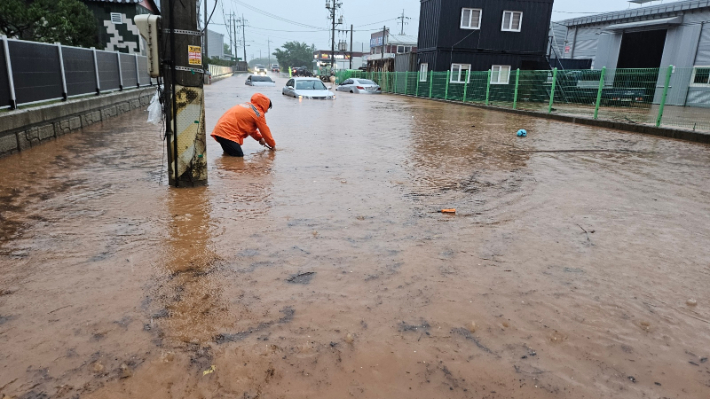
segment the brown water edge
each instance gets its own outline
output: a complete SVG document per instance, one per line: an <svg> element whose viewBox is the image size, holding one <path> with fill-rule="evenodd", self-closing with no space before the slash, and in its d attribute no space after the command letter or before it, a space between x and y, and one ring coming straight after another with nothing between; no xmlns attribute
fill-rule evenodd
<svg viewBox="0 0 710 399"><path fill-rule="evenodd" d="M0 161L0 221L0 397L23 398L223 398L439 397L456 398L705 398L710 391L709 328L708 178L710 159L707 146L515 116L454 105L389 96L369 97L339 94L335 102L300 102L282 97L278 88L261 90L274 99L274 109L267 115L280 149L272 154L250 141L245 147L246 159L223 158L216 142L208 141L209 187L180 190L167 188L158 129L144 123L145 113L138 111ZM206 87L208 130L228 107L252 95L239 77ZM456 216L433 213L441 208L457 208ZM520 127L530 131L527 139L514 137Z"/></svg>

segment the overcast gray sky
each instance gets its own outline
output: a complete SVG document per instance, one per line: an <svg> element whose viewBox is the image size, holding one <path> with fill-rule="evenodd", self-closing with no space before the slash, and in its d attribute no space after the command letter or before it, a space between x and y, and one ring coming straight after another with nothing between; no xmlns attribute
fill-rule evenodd
<svg viewBox="0 0 710 399"><path fill-rule="evenodd" d="M225 34L225 43L228 39L224 14L234 12L245 17L248 21L246 29L247 55L248 59L262 55L267 56L267 40L271 40L271 51L286 42L295 40L315 45L319 49L330 49L330 38L328 12L325 8L325 0L217 0L218 4L209 29ZM410 18L404 28L405 34L417 36L420 0L340 0L343 4L338 14L343 16L344 23L338 29L350 29L350 24L354 24L354 50L358 51L363 48L368 52L370 34L386 25L394 32L400 33L402 23L396 19L404 11L405 16ZM555 0L552 18L555 21L603 12L621 10L629 8L629 3L625 0L597 0L591 1L569 0ZM349 39L349 34L336 34L336 39ZM215 0L202 0L207 2L210 12L215 3ZM238 54L242 54L241 48Z"/></svg>

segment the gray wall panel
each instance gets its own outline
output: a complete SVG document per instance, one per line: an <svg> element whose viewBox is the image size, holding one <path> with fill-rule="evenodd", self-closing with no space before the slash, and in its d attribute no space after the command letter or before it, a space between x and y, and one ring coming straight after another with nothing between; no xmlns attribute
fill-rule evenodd
<svg viewBox="0 0 710 399"><path fill-rule="evenodd" d="M137 86L136 61L134 55L124 54L120 54L121 62L121 72L123 80L123 88L133 87Z"/></svg>
<svg viewBox="0 0 710 399"><path fill-rule="evenodd" d="M695 61L694 65L710 66L710 21L704 24L703 27Z"/></svg>
<svg viewBox="0 0 710 399"><path fill-rule="evenodd" d="M9 86L8 74L7 74L5 54L3 45L0 40L0 107L4 107L10 105L11 97Z"/></svg>
<svg viewBox="0 0 710 399"><path fill-rule="evenodd" d="M26 103L61 97L63 92L58 50L55 45L42 44L31 42L8 40L9 47L13 68L13 80L18 104Z"/></svg>
<svg viewBox="0 0 710 399"><path fill-rule="evenodd" d="M701 107L710 108L710 88L690 88L688 95L687 105L692 106L696 106Z"/></svg>
<svg viewBox="0 0 710 399"><path fill-rule="evenodd" d="M68 93L71 96L94 93L96 92L96 77L94 67L93 51L87 49L68 47L63 47L62 50Z"/></svg>
<svg viewBox="0 0 710 399"><path fill-rule="evenodd" d="M99 76L101 91L114 90L119 89L118 64L116 54L117 53L101 51L97 51L97 60L99 68Z"/></svg>

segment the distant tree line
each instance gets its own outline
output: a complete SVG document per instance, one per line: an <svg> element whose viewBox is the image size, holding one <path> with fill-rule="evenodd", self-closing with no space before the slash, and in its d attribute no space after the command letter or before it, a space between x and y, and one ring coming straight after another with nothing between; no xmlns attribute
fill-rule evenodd
<svg viewBox="0 0 710 399"><path fill-rule="evenodd" d="M280 66L284 70L289 67L298 67L305 66L310 69L312 67L313 59L313 47L303 43L293 41L285 43L281 48L275 50L273 54L276 58Z"/></svg>

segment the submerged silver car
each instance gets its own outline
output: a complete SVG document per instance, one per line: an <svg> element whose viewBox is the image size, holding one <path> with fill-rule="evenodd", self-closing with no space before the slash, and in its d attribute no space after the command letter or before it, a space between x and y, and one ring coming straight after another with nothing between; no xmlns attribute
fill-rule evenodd
<svg viewBox="0 0 710 399"><path fill-rule="evenodd" d="M329 90L323 83L322 81L317 78L300 77L298 78L293 78L288 81L282 91L283 95L299 98L314 99L319 99L330 100L334 99L334 93Z"/></svg>
<svg viewBox="0 0 710 399"><path fill-rule="evenodd" d="M375 83L374 81L366 79L347 79L340 84L337 88L338 91L342 91L347 92L361 94L381 94L382 92L380 86Z"/></svg>
<svg viewBox="0 0 710 399"><path fill-rule="evenodd" d="M253 86L270 87L275 87L275 83L270 77L266 76L250 75L247 79L245 83L247 85Z"/></svg>

